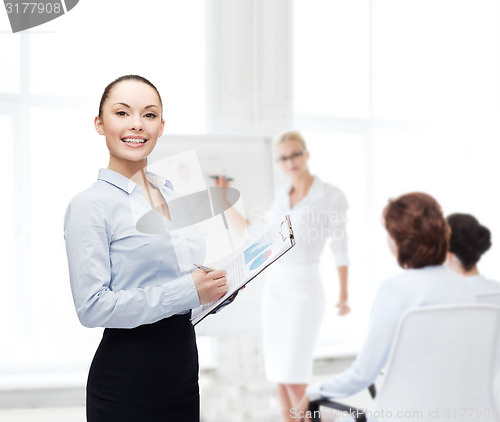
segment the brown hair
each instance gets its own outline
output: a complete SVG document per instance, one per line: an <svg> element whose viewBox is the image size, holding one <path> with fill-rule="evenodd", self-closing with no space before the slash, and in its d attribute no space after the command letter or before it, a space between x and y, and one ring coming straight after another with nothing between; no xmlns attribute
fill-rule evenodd
<svg viewBox="0 0 500 422"><path fill-rule="evenodd" d="M109 95L113 87L119 83L123 81L133 80L138 81L144 83L149 86L155 90L159 98L161 107L163 110L163 106L162 102L161 97L158 90L150 81L143 77L138 75L125 75L119 77L107 85L107 86L104 90L100 100L98 116L101 118L102 116L102 110L103 106Z"/></svg>
<svg viewBox="0 0 500 422"><path fill-rule="evenodd" d="M399 265L404 268L420 268L432 265L440 265L444 263L449 245L450 229L439 204L433 197L425 193L416 192L403 195L396 199L390 200L388 204L384 209L383 214L386 229L398 247L397 256Z"/></svg>

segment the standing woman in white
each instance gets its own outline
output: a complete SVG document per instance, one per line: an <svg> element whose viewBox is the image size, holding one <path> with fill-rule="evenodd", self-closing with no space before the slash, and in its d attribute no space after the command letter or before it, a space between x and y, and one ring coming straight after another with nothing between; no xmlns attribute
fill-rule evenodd
<svg viewBox="0 0 500 422"><path fill-rule="evenodd" d="M348 270L347 241L345 227L348 204L344 193L339 189L322 181L310 172L308 162L310 154L300 132L291 131L281 135L276 145L276 155L282 169L291 181L290 185L276 196L269 216L271 221L278 220L286 214L290 215L297 245L279 261L269 267L264 287L263 304L263 348L267 380L277 383L283 421L290 421L290 409L299 403L312 376L313 355L324 310L324 292L319 269L320 257L328 240L335 259L340 283L338 307L338 315L349 313L347 284Z"/></svg>
<svg viewBox="0 0 500 422"><path fill-rule="evenodd" d="M337 307L339 316L349 313L347 284L348 274L347 240L345 228L348 204L344 193L338 188L323 182L316 176L312 175L308 167L309 153L302 135L295 131L288 131L279 136L276 146L277 161L290 181L289 185L276 195L271 209L266 213L264 226L276 227L282 222L284 215L290 215L296 241L295 247L267 269L262 302L263 348L266 377L269 381L277 383L283 422L293 421L290 410L295 407L303 396L312 376L313 355L324 310L324 292L319 269L320 257L328 241L335 258L340 284ZM232 207L228 214L241 229L249 222ZM229 182L221 175L216 182L218 187L229 187Z"/></svg>

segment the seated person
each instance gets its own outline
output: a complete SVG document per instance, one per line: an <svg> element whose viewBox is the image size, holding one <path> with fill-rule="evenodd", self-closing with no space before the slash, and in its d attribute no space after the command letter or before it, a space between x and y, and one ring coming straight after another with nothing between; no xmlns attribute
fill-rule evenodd
<svg viewBox="0 0 500 422"><path fill-rule="evenodd" d="M450 269L465 277L476 288L476 292L480 293L500 290L500 282L488 279L479 273L477 264L483 254L491 248L491 235L488 228L480 224L473 215L456 213L448 216L447 219L451 229L451 233L449 249L446 266Z"/></svg>
<svg viewBox="0 0 500 422"><path fill-rule="evenodd" d="M389 201L383 212L383 222L388 234L388 244L391 251L404 271L400 274L383 281L379 287L373 304L367 337L358 355L352 365L343 372L324 381L309 386L297 409L291 409L291 413L299 417L306 416L310 401L325 398L341 398L355 394L373 384L387 362L399 320L403 313L409 309L427 306L476 302L474 290L465 278L449 270L443 265L447 255L450 229L439 205L434 198L424 193L410 193ZM376 399L369 408L372 414L376 409ZM368 413L367 420L373 421Z"/></svg>

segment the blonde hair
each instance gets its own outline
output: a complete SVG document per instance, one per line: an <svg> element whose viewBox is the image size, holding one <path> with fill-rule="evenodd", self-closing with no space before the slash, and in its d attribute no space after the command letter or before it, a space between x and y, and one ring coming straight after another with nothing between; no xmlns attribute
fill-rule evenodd
<svg viewBox="0 0 500 422"><path fill-rule="evenodd" d="M276 140L275 144L277 145L283 143L287 141L294 140L298 141L301 145L303 149L303 150L307 150L307 148L306 143L302 135L299 131L292 130L288 131L287 131L280 134L275 138Z"/></svg>

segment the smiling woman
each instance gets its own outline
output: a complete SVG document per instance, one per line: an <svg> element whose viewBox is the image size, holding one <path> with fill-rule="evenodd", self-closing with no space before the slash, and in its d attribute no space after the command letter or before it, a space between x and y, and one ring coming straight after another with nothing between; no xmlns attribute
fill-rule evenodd
<svg viewBox="0 0 500 422"><path fill-rule="evenodd" d="M78 323L71 299L62 224L67 204L74 194L88 187L95 179L95 170L107 166L109 157L104 138L98 135L92 123L97 111L103 88L118 75L139 74L153 81L162 95L162 112L168 119L167 132L179 134L204 133L206 128L205 61L206 48L205 1L194 0L189 3L121 0L105 2L86 0L66 15L41 26L36 30L11 35L6 13L0 27L4 32L0 46L0 55L4 58L0 81L0 125L3 129L3 153L5 164L0 172L6 181L2 214L10 223L3 228L2 272L3 297L1 301L0 317L5 347L0 350L0 386L5 389L84 386L91 359L102 334L102 329L87 329ZM127 43L115 41L112 34L123 33L123 17L132 16L138 21L148 22L148 40L161 40L161 54L154 53L160 42L145 41L144 37L128 37ZM211 339L203 338L199 343L201 367L212 362ZM96 60L95 45L112 45L100 54L98 66L85 66ZM129 57L132 51L145 53L148 60L136 60ZM98 30L89 30L89 23ZM65 158L55 161L56 156Z"/></svg>
<svg viewBox="0 0 500 422"><path fill-rule="evenodd" d="M117 79L107 86L102 96L99 108L99 113L94 122L97 132L106 137L106 144L110 153L110 160L108 168L131 177L137 174L140 169L146 167L144 162L153 150L158 138L163 134L164 122L162 115L162 102L158 91L154 85L145 78L135 75L127 75ZM123 102L122 98L127 98L127 103ZM146 89L145 85L151 89Z"/></svg>
<svg viewBox="0 0 500 422"><path fill-rule="evenodd" d="M169 182L158 175L146 170L149 156L163 132L162 104L159 92L151 82L137 75L126 75L108 85L101 98L99 113L94 122L97 132L105 137L110 156L108 168L99 170L98 181L70 201L65 216L65 236L72 292L78 317L86 327L105 327L104 334L91 366L87 384L87 422L100 422L114 420L160 422L181 420L187 422L199 422L198 358L194 330L190 320L191 309L213 301L227 292L226 272L218 269L208 273L198 269L192 272L192 262L202 262L205 250L201 235L195 227L191 226L174 233L148 234L137 230L136 217L155 209L162 209L164 217L170 218L167 203L176 197Z"/></svg>

